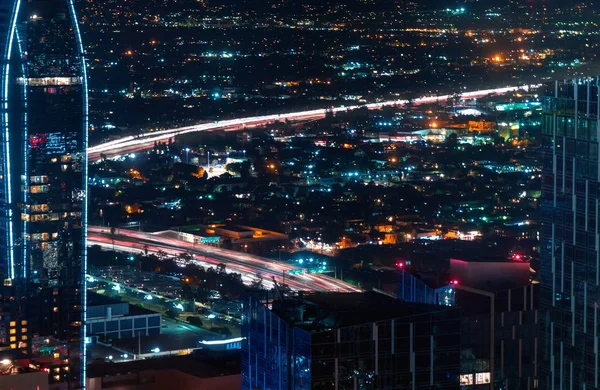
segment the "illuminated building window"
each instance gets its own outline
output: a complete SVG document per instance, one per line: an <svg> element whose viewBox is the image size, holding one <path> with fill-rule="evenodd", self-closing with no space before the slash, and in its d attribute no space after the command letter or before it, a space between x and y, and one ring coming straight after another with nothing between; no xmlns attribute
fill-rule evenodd
<svg viewBox="0 0 600 390"><path fill-rule="evenodd" d="M30 191L32 194L43 193L47 193L49 188L47 185L35 185L37 186L32 186L30 187Z"/></svg>
<svg viewBox="0 0 600 390"><path fill-rule="evenodd" d="M9 327L13 327L16 326L16 321L10 321L9 325L11 326Z"/></svg>
<svg viewBox="0 0 600 390"><path fill-rule="evenodd" d="M56 360L57 359L59 358L59 353L54 353L53 356Z"/></svg>
<svg viewBox="0 0 600 390"><path fill-rule="evenodd" d="M35 233L30 235L30 237L33 242L42 241L48 241L50 237L49 233Z"/></svg>
<svg viewBox="0 0 600 390"><path fill-rule="evenodd" d="M42 176L31 176L30 179L30 183L35 184L43 184L48 183L48 176L44 176L46 175Z"/></svg>
<svg viewBox="0 0 600 390"><path fill-rule="evenodd" d="M9 342L16 342L16 336L11 336L9 340L11 341Z"/></svg>
<svg viewBox="0 0 600 390"><path fill-rule="evenodd" d="M21 78L17 79L18 84L22 85L26 83L29 86L41 87L42 86L62 86L81 85L83 81L82 77L60 77L57 76L53 77L34 77L25 79Z"/></svg>
<svg viewBox="0 0 600 390"><path fill-rule="evenodd" d="M12 334L10 335L15 334L16 334L16 329L12 328L14 329L10 329L9 334Z"/></svg>
<svg viewBox="0 0 600 390"><path fill-rule="evenodd" d="M30 205L29 208L31 211L32 212L47 212L49 209L48 204L41 204L37 205Z"/></svg>
<svg viewBox="0 0 600 390"><path fill-rule="evenodd" d="M24 335L20 338L23 340L28 340L28 336L26 335Z"/></svg>
<svg viewBox="0 0 600 390"><path fill-rule="evenodd" d="M473 385L474 383L472 374L464 374L460 375L460 385L462 386L466 386Z"/></svg>
<svg viewBox="0 0 600 390"><path fill-rule="evenodd" d="M27 320L22 320L21 323L21 325L27 325L28 321L27 323Z"/></svg>
<svg viewBox="0 0 600 390"><path fill-rule="evenodd" d="M22 213L21 216L21 220L24 221L28 221L30 220L30 216L31 215L27 214Z"/></svg>
<svg viewBox="0 0 600 390"><path fill-rule="evenodd" d="M64 155L62 156L61 157L61 162L66 162L70 161L71 157L70 155Z"/></svg>
<svg viewBox="0 0 600 390"><path fill-rule="evenodd" d="M480 373L477 373L475 374L476 376L475 380L476 384L487 384L491 383L491 379L490 372L484 372Z"/></svg>
<svg viewBox="0 0 600 390"><path fill-rule="evenodd" d="M14 349L18 346L15 344L10 344L10 348L13 349Z"/></svg>
<svg viewBox="0 0 600 390"><path fill-rule="evenodd" d="M21 331L21 333L27 333L27 328L22 328Z"/></svg>

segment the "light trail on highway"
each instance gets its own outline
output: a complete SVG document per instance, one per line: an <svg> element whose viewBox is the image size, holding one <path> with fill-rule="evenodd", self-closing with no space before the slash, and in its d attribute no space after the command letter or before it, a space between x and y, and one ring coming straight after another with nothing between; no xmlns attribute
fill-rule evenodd
<svg viewBox="0 0 600 390"><path fill-rule="evenodd" d="M292 290L303 291L331 291L350 292L362 290L350 284L323 274L308 274L290 275L288 271L299 270L295 266L260 257L199 244L195 244L182 240L168 237L163 233L147 233L120 229L119 234L110 235L110 228L91 226L88 229L88 245L98 245L105 249L112 249L124 252L137 254L141 252L156 253L161 251L170 256L177 257L183 253L188 253L194 256L191 262L204 267L215 267L221 263L225 264L227 272L240 273L245 284L251 284L258 276L262 277L264 286L268 288L273 288L273 278L279 283L288 285Z"/></svg>
<svg viewBox="0 0 600 390"><path fill-rule="evenodd" d="M101 155L113 156L131 153L152 147L155 142L166 140L175 136L196 132L217 130L234 131L249 127L262 126L280 120L291 120L295 121L312 120L322 118L329 112L346 112L361 108L374 109L390 106L405 105L410 101L404 98L403 100L395 100L359 105L345 106L287 113L258 116L234 119L211 123L207 123L146 133L136 136L130 136L104 143L88 148L88 158L92 161L100 159ZM541 85L533 85L531 86L514 86L465 92L459 95L463 98L471 99L489 95L494 95L523 90L527 91L531 88L536 88ZM455 95L442 95L440 96L424 96L411 100L415 104L424 104L445 101Z"/></svg>

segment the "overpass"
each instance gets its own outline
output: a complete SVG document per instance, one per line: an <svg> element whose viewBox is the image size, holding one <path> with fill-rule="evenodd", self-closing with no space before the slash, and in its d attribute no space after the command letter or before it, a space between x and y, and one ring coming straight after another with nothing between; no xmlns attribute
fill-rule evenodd
<svg viewBox="0 0 600 390"><path fill-rule="evenodd" d="M161 251L170 256L177 257L184 253L192 254L192 259L188 261L203 267L215 267L221 263L226 265L226 272L241 273L244 284L250 284L259 277L263 277L263 285L267 288L273 288L273 278L279 283L288 285L292 290L303 291L329 291L354 292L362 290L350 284L323 274L304 274L290 275L289 271L301 269L293 265L243 253L236 252L201 244L191 243L182 239L172 238L171 232L148 233L121 229L117 234L110 234L110 227L89 226L88 231L88 245L98 245L105 249L137 254L147 251L154 254ZM186 265L187 260L177 259L177 263L182 266Z"/></svg>
<svg viewBox="0 0 600 390"><path fill-rule="evenodd" d="M197 132L218 130L235 131L249 127L258 127L281 120L304 121L323 118L329 112L337 113L346 112L361 108L374 109L380 109L387 106L406 105L410 100L394 100L358 105L336 107L329 109L321 109L242 118L206 123L190 126L163 130L146 133L135 136L130 136L104 143L88 148L88 158L92 161L100 159L101 155L112 156L126 154L150 148L158 141L163 141L176 136ZM460 96L464 98L476 98L488 95L500 94L520 90L529 90L530 86L510 86L501 88L479 90L462 93ZM424 104L445 101L454 95L442 95L440 96L424 96L411 100L415 104ZM540 87L538 84L530 88Z"/></svg>

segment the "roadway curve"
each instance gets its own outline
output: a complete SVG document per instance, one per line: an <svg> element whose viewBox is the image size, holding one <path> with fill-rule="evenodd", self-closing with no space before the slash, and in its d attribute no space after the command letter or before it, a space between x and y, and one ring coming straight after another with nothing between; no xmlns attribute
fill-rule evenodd
<svg viewBox="0 0 600 390"><path fill-rule="evenodd" d="M278 283L286 283L292 290L305 291L335 291L348 292L361 291L360 289L350 284L323 274L305 274L290 276L288 271L300 269L298 267L264 258L199 244L195 244L182 240L170 237L168 232L146 233L121 229L118 233L112 236L109 228L103 227L89 226L88 231L88 245L99 245L105 249L110 249L137 254L147 249L150 254L162 251L168 255L177 256L185 252L192 254L194 258L191 262L203 266L215 266L220 263L226 264L226 272L240 273L245 284L249 284L260 274L263 278L263 284L268 288L273 288L272 278L276 279Z"/></svg>
<svg viewBox="0 0 600 390"><path fill-rule="evenodd" d="M365 107L369 109L379 109L386 106L403 105L409 102L408 100L394 100L388 101L358 105L338 107L327 109L321 109L280 114L250 117L222 121L215 123L207 123L146 133L136 136L130 136L104 143L88 148L88 156L91 162L100 159L101 155L111 156L127 154L152 147L156 141L163 141L176 136L195 132L217 130L234 131L249 127L263 126L278 120L285 120L302 121L323 118L328 110L334 112L344 112ZM493 94L501 94L521 89L528 90L530 86L513 86L508 87L473 91L462 93L461 98L475 98ZM454 95L443 95L441 96L424 96L413 100L414 104L432 103L446 100Z"/></svg>

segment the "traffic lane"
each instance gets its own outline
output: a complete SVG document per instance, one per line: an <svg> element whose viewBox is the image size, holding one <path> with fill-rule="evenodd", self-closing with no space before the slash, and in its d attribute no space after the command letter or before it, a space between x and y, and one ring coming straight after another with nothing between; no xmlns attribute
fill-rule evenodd
<svg viewBox="0 0 600 390"><path fill-rule="evenodd" d="M145 242L147 243L140 246L144 251L148 245L152 245L171 250L175 247L181 253L180 247L187 248L187 252L198 255L206 261L215 265L215 260L219 260L225 264L230 264L233 262L241 266L258 267L250 270L246 269L242 270L257 273L267 272L269 277L274 277L282 282L284 281L283 274L293 270L299 270L299 268L281 263L277 263L273 260L207 246L195 245L186 241L172 239L160 236L157 234L140 232L123 230L119 233L123 236L135 239L137 243ZM362 290L349 284L326 275L318 274L303 275L304 281L310 285L311 289L316 287L330 291L353 291L358 292ZM290 274L285 277L288 285L301 288ZM90 230L104 234L105 229L101 227L91 227ZM104 242L109 242L106 240L112 240L112 236L104 235ZM165 244L171 244L167 247Z"/></svg>
<svg viewBox="0 0 600 390"><path fill-rule="evenodd" d="M246 277L244 281L247 284L251 284L257 277L268 277L263 279L263 285L269 288L273 287L272 277L274 277L279 283L283 282L283 276L278 273L274 273L270 270L238 263L226 258L219 258L215 259L207 256L203 256L201 261L197 259L190 261L201 266L215 266L221 263L226 263L226 272L232 272L239 273ZM123 251L130 253L138 253L147 251L154 254L161 251L168 255L176 257L187 250L174 249L166 245L147 244L108 238L103 236L88 235L88 243L91 245L99 245L106 249L113 249ZM310 291L321 290L320 285L309 279L305 282L301 282L294 280L288 276L286 278L286 284L295 290L301 290Z"/></svg>
<svg viewBox="0 0 600 390"><path fill-rule="evenodd" d="M280 114L259 116L228 120L211 124L206 123L193 126L163 130L144 134L136 137L126 137L120 142L117 140L94 146L89 149L89 153L103 152L119 150L136 145L147 145L156 141L161 141L176 136L193 132L232 128L237 129L242 128L248 125L259 125L281 120L292 120L317 119L325 116L329 111L336 112L345 112L360 108L377 109L388 106L403 105L408 103L408 100L392 100L381 102L364 104L345 107L338 107ZM474 98L492 94L500 94L521 89L529 90L529 86L511 86L501 88L473 91L469 91L462 93L462 97ZM448 100L452 95L448 95L432 96L430 95L417 98L412 101L414 104L431 103Z"/></svg>

